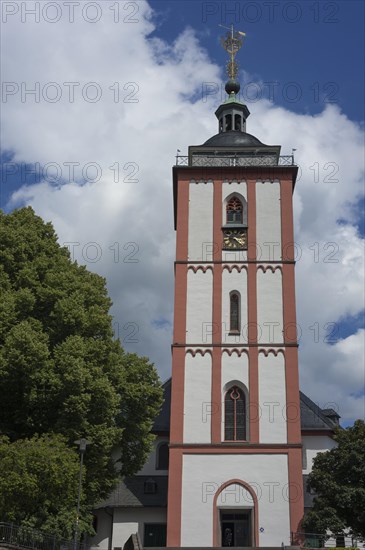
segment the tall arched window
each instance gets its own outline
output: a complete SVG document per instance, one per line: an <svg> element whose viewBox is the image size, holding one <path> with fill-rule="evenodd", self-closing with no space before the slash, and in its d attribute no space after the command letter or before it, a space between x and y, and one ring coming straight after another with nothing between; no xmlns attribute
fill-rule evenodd
<svg viewBox="0 0 365 550"><path fill-rule="evenodd" d="M232 291L230 294L230 332L240 332L240 294L236 291Z"/></svg>
<svg viewBox="0 0 365 550"><path fill-rule="evenodd" d="M157 448L157 458L156 469L159 470L168 470L169 462L169 450L168 443L161 443Z"/></svg>
<svg viewBox="0 0 365 550"><path fill-rule="evenodd" d="M233 386L227 390L225 397L225 441L242 441L246 440L246 399L243 390L237 386Z"/></svg>
<svg viewBox="0 0 365 550"><path fill-rule="evenodd" d="M226 213L226 220L227 224L233 223L238 224L243 224L243 207L242 203L238 197L234 196L227 202Z"/></svg>

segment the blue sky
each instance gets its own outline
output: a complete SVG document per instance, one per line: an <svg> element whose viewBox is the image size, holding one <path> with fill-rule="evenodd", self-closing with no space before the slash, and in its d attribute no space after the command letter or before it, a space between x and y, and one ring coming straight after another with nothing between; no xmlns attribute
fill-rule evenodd
<svg viewBox="0 0 365 550"><path fill-rule="evenodd" d="M246 32L246 38L239 57L240 67L256 79L269 83L277 83L274 89L275 102L297 112L316 114L322 110L325 102L338 103L350 119L364 121L364 2L353 0L331 2L306 0L291 2L273 0L253 2L201 2L193 0L152 0L150 3L156 11L157 28L154 34L171 42L188 24L198 32L200 43L206 48L215 62L224 68L226 54L218 43L223 31L218 24L229 26L233 23L237 29ZM269 96L269 84L262 89L263 96ZM250 97L255 97L256 90L252 88ZM300 92L302 97L296 101L292 101ZM288 86L294 81L299 88Z"/></svg>
<svg viewBox="0 0 365 550"><path fill-rule="evenodd" d="M213 62L224 68L227 57L219 42L221 35L227 32L218 25L229 26L233 23L237 29L246 32L244 46L239 55L239 65L249 76L248 81L242 83L243 98L250 101L263 98L273 99L275 103L298 113L319 114L326 104L337 104L350 119L364 124L364 116L365 41L364 34L365 3L361 0L350 0L333 2L304 0L292 2L274 0L241 2L233 1L228 2L185 0L150 0L149 4L154 10L153 20L156 27L149 37L157 37L171 43L188 25L194 29L202 46L207 49ZM32 184L37 178L30 171L21 176L19 168L14 175L7 172L5 186L3 173L0 200L0 207L5 209L10 193L23 183ZM4 151L2 147L1 160L7 162L12 159L12 151ZM359 213L359 229L363 235L364 227L362 221L363 203L361 203ZM125 11L132 21L139 16L129 9ZM260 90L252 81L261 83Z"/></svg>
<svg viewBox="0 0 365 550"><path fill-rule="evenodd" d="M30 86L55 82L64 93L58 102L22 100L19 93L2 102L2 160L1 207L7 211L24 204L31 204L38 214L54 223L61 244L75 243L75 259L106 278L116 324L126 349L151 357L164 379L170 374L170 345L172 340L175 234L173 230L171 169L177 147L184 153L189 145L201 143L218 131L214 112L223 97L218 93L202 98L204 82L224 86L226 55L218 40L225 31L218 26L233 24L247 35L239 56L241 96L251 111L247 130L267 144L282 144L284 154L295 148L302 175L296 186L294 198L296 240L302 251L296 270L298 320L303 330L300 344L301 388L321 406L326 396L339 403L345 423L364 414L364 331L363 259L364 241L364 139L364 2L352 0L331 2L310 0L296 1L202 2L190 0L99 1L100 20L92 25L81 16L82 1L71 24L60 0L61 17L58 23L22 21L20 11L2 24L3 81ZM114 102L110 90L117 81L122 95L125 84L133 82L139 89L136 103ZM123 171L130 162L138 167L138 183L115 182L109 168L118 164ZM101 100L93 104L77 93L88 82L96 82L103 92ZM81 168L91 161L102 169L101 181L84 180ZM63 169L57 181L39 176L39 169L52 164ZM78 82L75 103L66 100L64 82ZM67 177L66 164L77 161L80 167L72 181ZM85 251L94 242L101 254L94 263ZM328 263L328 243L336 243L335 263ZM336 166L338 174L333 182L325 180L330 166ZM138 337L128 342L130 324L138 326ZM135 203L142 205L143 213L137 221L132 215ZM135 264L126 261L131 250L137 250ZM112 20L116 5L119 10L118 22ZM335 327L334 340L328 339L328 331ZM314 177L314 165L319 167L318 182Z"/></svg>

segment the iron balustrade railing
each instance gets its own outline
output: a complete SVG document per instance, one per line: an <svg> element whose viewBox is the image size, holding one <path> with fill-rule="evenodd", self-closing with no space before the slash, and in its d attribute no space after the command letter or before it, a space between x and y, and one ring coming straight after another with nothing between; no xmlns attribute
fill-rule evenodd
<svg viewBox="0 0 365 550"><path fill-rule="evenodd" d="M333 534L328 532L324 534L299 532L291 532L291 546L300 546L303 548L332 548L336 547L351 548L365 548L364 540L357 539L353 537L341 534Z"/></svg>
<svg viewBox="0 0 365 550"><path fill-rule="evenodd" d="M223 156L213 155L194 155L190 158L190 162L188 156L176 155L176 166L201 166L205 167L214 166L224 166L228 167L241 166L295 166L294 157L293 155L283 155L278 157L275 155L227 155Z"/></svg>
<svg viewBox="0 0 365 550"><path fill-rule="evenodd" d="M51 535L42 531L26 527L18 526L11 523L6 523L0 522L0 546L1 544L34 550L87 550L91 547L86 543L81 543L63 539L55 535Z"/></svg>

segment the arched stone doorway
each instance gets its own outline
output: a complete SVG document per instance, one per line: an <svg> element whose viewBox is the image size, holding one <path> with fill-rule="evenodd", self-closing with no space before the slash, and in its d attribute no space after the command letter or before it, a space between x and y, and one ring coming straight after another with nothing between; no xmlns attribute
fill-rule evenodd
<svg viewBox="0 0 365 550"><path fill-rule="evenodd" d="M252 488L245 482L241 480L235 479L222 484L215 495L213 503L213 543L214 547L255 547L259 545L258 521L258 502L256 494Z"/></svg>

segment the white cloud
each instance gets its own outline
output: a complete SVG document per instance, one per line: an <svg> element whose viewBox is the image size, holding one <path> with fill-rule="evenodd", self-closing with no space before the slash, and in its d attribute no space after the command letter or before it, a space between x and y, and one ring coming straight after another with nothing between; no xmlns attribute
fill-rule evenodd
<svg viewBox="0 0 365 550"><path fill-rule="evenodd" d="M62 100L56 103L36 102L29 96L23 104L19 94L9 97L3 108L3 148L15 150L15 159L20 162L58 163L67 178L67 162L78 162L77 177L86 163L93 162L101 166L102 174L97 183L54 185L44 182L19 189L13 196L12 205L27 201L44 219L53 221L61 243L74 242L75 257L105 277L114 303L113 310L122 338L138 339L138 343L124 342L126 348L150 356L164 379L170 372L171 329L164 320L172 323L173 305L173 267L175 240L173 228L171 167L176 149L186 150L188 145L201 143L218 131L214 111L221 97L212 95L205 102L198 99L203 82L219 82L220 71L200 45L192 29L187 29L172 45L148 36L153 27L153 15L148 5L140 1L137 24L116 24L103 1L103 18L94 25L77 17L72 25L64 18L57 23L23 23L15 16L4 25L3 81L25 83L30 88L39 81L41 89L48 82L57 82L62 91ZM302 329L300 356L302 389L321 405L331 400L338 403L343 418L363 416L363 398L355 399L364 380L363 333L359 332L333 345L323 342L326 323L337 323L346 316L358 314L363 307L363 242L357 233L352 205L362 193L363 158L361 129L335 106L329 105L317 116L299 115L264 100L250 105L251 114L247 130L267 144L282 144L284 154L294 148L302 171L294 193L296 240L302 252L296 267L298 321ZM91 103L83 99L80 90L89 82L96 82L102 91L100 102ZM68 89L63 82L77 82L74 104L68 101ZM134 166L126 163L138 164L137 182L123 181ZM119 81L120 102L114 102L114 91L109 88ZM136 92L137 103L124 102L131 92ZM114 173L117 161L120 167L119 182L114 181ZM92 259L101 252L101 258L95 263L84 259ZM137 323L140 332L133 334L134 326L127 323ZM348 220L346 225L337 223L340 218ZM95 242L100 248L88 244Z"/></svg>

